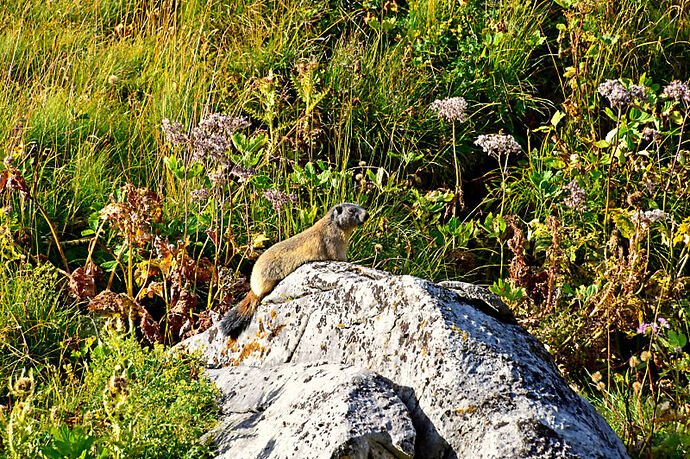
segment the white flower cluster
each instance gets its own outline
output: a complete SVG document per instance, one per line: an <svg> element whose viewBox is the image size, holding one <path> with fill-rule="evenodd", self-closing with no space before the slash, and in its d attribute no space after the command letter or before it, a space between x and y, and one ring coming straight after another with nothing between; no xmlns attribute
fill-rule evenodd
<svg viewBox="0 0 690 459"><path fill-rule="evenodd" d="M632 220L637 223L640 223L650 225L657 222L669 220L672 216L670 214L659 209L654 209L652 210L642 211L638 213L633 214Z"/></svg>
<svg viewBox="0 0 690 459"><path fill-rule="evenodd" d="M463 97L453 97L440 100L438 99L431 103L429 107L431 110L436 112L439 118L444 118L448 121L457 121L462 122L466 121L466 116L465 112L467 108L467 103Z"/></svg>
<svg viewBox="0 0 690 459"><path fill-rule="evenodd" d="M508 155L511 153L518 153L522 150L521 146L517 143L512 135L480 135L474 143L482 148L484 152L491 156L498 158L503 154Z"/></svg>

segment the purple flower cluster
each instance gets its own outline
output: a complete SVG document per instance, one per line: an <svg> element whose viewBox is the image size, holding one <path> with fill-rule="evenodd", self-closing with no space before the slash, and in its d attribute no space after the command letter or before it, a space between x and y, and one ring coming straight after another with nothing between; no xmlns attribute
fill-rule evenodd
<svg viewBox="0 0 690 459"><path fill-rule="evenodd" d="M167 141L174 145L182 145L187 143L189 139L188 135L183 132L183 126L178 122L173 122L171 123L169 119L162 119L161 127L166 137Z"/></svg>
<svg viewBox="0 0 690 459"><path fill-rule="evenodd" d="M205 203L209 198L211 196L212 190L208 188L199 188L201 189L194 190L190 192L191 200L195 203L200 205Z"/></svg>
<svg viewBox="0 0 690 459"><path fill-rule="evenodd" d="M466 116L465 112L467 108L467 103L463 97L453 97L440 100L438 99L431 103L429 107L431 110L436 112L439 118L444 118L448 121L457 121L462 122L466 121Z"/></svg>
<svg viewBox="0 0 690 459"><path fill-rule="evenodd" d="M235 165L230 172L230 174L238 178L239 182L242 183L247 181L258 173L257 169L250 167L244 167L239 165Z"/></svg>
<svg viewBox="0 0 690 459"><path fill-rule="evenodd" d="M653 128L647 127L646 126L643 130L642 135L643 140L651 141L649 140L657 141L661 139L661 132Z"/></svg>
<svg viewBox="0 0 690 459"><path fill-rule="evenodd" d="M295 193L288 194L276 189L271 189L263 192L263 196L270 201L275 211L279 211L286 204L292 203L296 201L297 197Z"/></svg>
<svg viewBox="0 0 690 459"><path fill-rule="evenodd" d="M690 103L690 89L687 82L682 82L679 80L674 80L668 85L664 88L663 92L663 96L667 98L672 98L678 101L684 100L686 103Z"/></svg>
<svg viewBox="0 0 690 459"><path fill-rule="evenodd" d="M647 97L645 87L641 85L631 85L627 88L618 80L607 80L598 86L598 91L601 96L607 98L612 107L622 107L632 104L634 100L642 101L646 101Z"/></svg>
<svg viewBox="0 0 690 459"><path fill-rule="evenodd" d="M248 118L243 116L237 117L232 117L226 114L220 113L214 113L199 122L199 129L205 132L222 134L228 137L233 133L239 130L247 128L250 126L250 122Z"/></svg>
<svg viewBox="0 0 690 459"><path fill-rule="evenodd" d="M522 150L521 146L517 143L512 135L480 135L473 144L482 147L483 151L489 155L498 158L503 154L508 155L511 153L518 153Z"/></svg>
<svg viewBox="0 0 690 459"><path fill-rule="evenodd" d="M669 329L670 325L667 320L663 318L659 318L658 322L646 323L642 323L637 329L637 334L646 334L650 330L653 335L658 335L659 331L663 328Z"/></svg>
<svg viewBox="0 0 690 459"><path fill-rule="evenodd" d="M190 159L191 163L201 162L205 159L211 159L223 163L228 163L226 153L230 144L227 136L206 131L196 126L190 133L190 145L192 154Z"/></svg>
<svg viewBox="0 0 690 459"><path fill-rule="evenodd" d="M171 122L167 118L162 121L161 126L167 141L176 146L181 146L187 148L191 151L190 163L201 162L205 159L211 159L221 163L228 163L226 153L230 145L230 136L236 131L250 126L249 120L245 117L233 117L220 113L215 113L200 121L198 126L192 129L189 133L185 132L182 125L178 122Z"/></svg>
<svg viewBox="0 0 690 459"><path fill-rule="evenodd" d="M575 178L567 185L564 188L570 192L570 196L566 197L564 200L564 204L569 207L581 212L586 210L587 206L585 205L587 198L586 190L580 186L579 182Z"/></svg>

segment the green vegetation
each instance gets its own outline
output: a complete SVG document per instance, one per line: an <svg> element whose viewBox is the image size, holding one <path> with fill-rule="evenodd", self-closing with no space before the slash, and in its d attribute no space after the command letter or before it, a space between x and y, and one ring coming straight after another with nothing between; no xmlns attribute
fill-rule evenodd
<svg viewBox="0 0 690 459"><path fill-rule="evenodd" d="M353 235L351 259L361 265L438 280L457 279L484 284L511 304L523 325L545 343L565 377L599 408L635 456L688 455L690 414L688 325L690 278L689 132L690 22L687 1L667 0L521 2L513 0L401 1L307 0L99 0L6 1L0 5L0 228L0 376L3 380L0 417L3 454L162 456L202 455L207 449L197 438L211 421L211 391L189 359L169 360L161 349L209 325L215 315L227 311L246 290L246 276L259 249L308 227L333 204L349 200L366 206L373 218Z"/></svg>

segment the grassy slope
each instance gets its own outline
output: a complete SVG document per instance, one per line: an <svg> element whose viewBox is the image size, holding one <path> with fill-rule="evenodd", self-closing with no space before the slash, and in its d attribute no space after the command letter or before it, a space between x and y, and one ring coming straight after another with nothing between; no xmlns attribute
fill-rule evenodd
<svg viewBox="0 0 690 459"><path fill-rule="evenodd" d="M523 296L514 304L525 324L547 344L572 380L588 386L587 374L602 370L620 378L590 392L629 445L646 450L683 437L685 421L660 420L655 408L668 400L680 414L687 401L686 353L673 353L679 343L634 333L638 324L668 317L675 332L689 334L683 326L687 305L683 304L686 249L663 242L683 232L671 223L648 231L631 224L634 210L659 208L673 214L677 224L688 216L686 169L677 152L687 149L683 106L665 106L657 85L688 76L690 27L685 2L622 1L615 5L573 1L528 3L512 1L410 2L189 0L31 1L7 0L0 7L0 142L27 182L31 197L25 203L5 189L0 198L13 209L0 220L3 261L42 254L62 268L56 245L38 205L55 226L71 270L84 264L89 250L79 240L115 191L128 182L163 195L163 222L154 225L156 234L174 241L191 234L190 255L245 272L257 234L273 240L308 226L328 207L343 200L363 203L373 215L370 225L353 235L354 261L391 271L435 279L458 278L488 285L505 278L512 287L497 286L507 299ZM223 206L189 207L188 191L209 184L202 174L186 181L175 178L163 158L185 156L166 142L159 125L166 117L190 128L213 112L249 116L253 125L247 134L268 138L257 164L261 175L245 186L230 185ZM638 82L646 71L650 102L644 119L634 110L622 112L624 147L597 145L618 122L604 114L609 104L595 92L603 79L625 77ZM134 293L127 269L156 252L147 242L127 261L127 247L116 230L106 228L92 259L109 270L119 249L124 254L112 277L113 290ZM523 153L511 158L504 186L496 163L473 144L478 134L508 132L522 145ZM468 121L450 126L427 109L432 100L461 95L468 101ZM577 212L562 203L573 178L588 189L588 210ZM144 304L165 329L163 339L170 340L170 309L177 299L165 295L158 303ZM193 284L200 314L206 306L222 307L223 288ZM296 193L296 202L276 213L262 195L270 188ZM653 124L669 135L656 152L639 138L643 126ZM628 357L656 351L655 365L626 371ZM454 201L455 155L461 166L466 211ZM212 238L203 232L209 227L228 236L214 251ZM625 419L615 416L617 403L631 407L635 399L639 405ZM645 384L645 406L633 383ZM644 181L658 182L656 192L645 192ZM491 219L496 214L520 216L520 220ZM14 283L10 268L4 286ZM655 441L637 442L652 433ZM515 235L526 233L522 247Z"/></svg>

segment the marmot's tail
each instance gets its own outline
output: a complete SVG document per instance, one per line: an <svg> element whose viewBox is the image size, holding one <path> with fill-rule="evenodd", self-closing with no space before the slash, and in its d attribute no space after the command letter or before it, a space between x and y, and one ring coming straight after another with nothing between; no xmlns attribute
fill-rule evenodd
<svg viewBox="0 0 690 459"><path fill-rule="evenodd" d="M219 324L219 329L225 336L229 336L236 340L243 330L248 326L252 319L253 315L260 300L254 293L250 290L241 302L236 307L229 311Z"/></svg>

